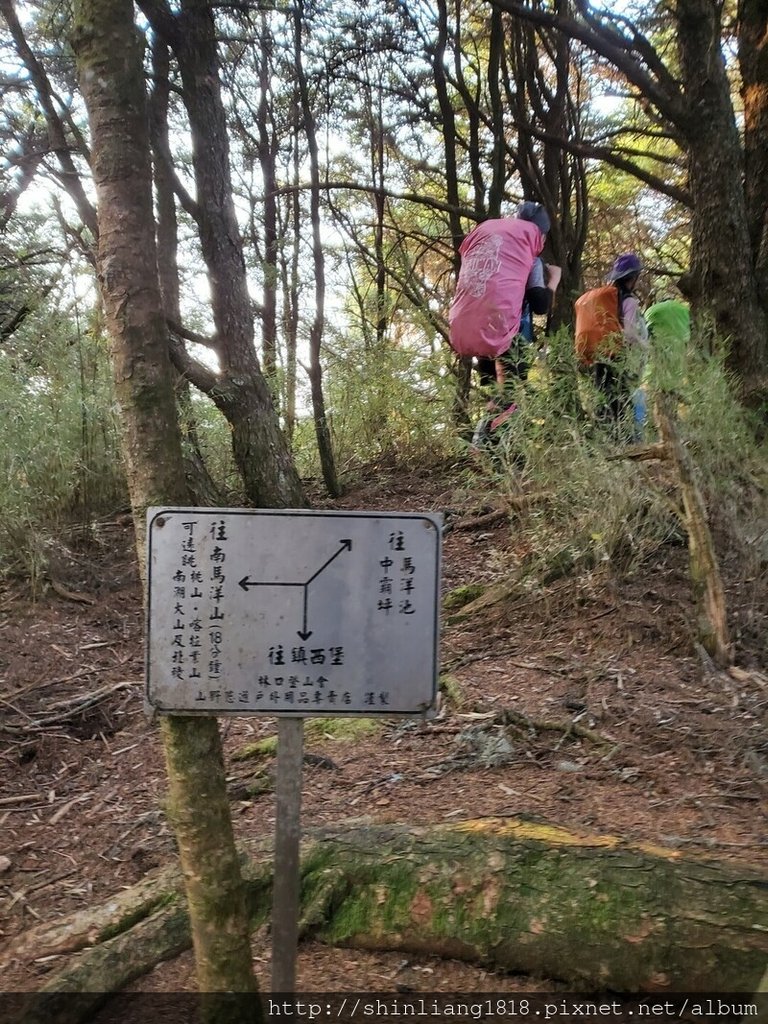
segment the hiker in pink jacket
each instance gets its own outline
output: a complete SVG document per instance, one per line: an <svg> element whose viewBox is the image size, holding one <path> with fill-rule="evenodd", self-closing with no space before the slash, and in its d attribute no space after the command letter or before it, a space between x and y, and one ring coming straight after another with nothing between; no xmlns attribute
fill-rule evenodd
<svg viewBox="0 0 768 1024"><path fill-rule="evenodd" d="M504 372L499 360L520 330L521 316L530 275L543 248L551 220L541 204L526 201L519 207L515 218L490 219L479 224L466 236L460 247L462 261L456 291L449 314L451 347L461 356L473 356L482 361L496 360L496 374L499 385L503 384ZM560 268L549 267L545 294L546 308L532 308L535 313L546 312L560 277Z"/></svg>

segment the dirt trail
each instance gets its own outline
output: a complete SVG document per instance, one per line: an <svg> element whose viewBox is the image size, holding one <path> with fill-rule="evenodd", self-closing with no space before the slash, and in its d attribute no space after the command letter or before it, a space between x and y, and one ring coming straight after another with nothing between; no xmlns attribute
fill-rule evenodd
<svg viewBox="0 0 768 1024"><path fill-rule="evenodd" d="M515 601L504 615L443 627L440 662L450 682L443 714L432 723L384 721L351 737L315 725L307 730L302 819L306 825L345 821L429 823L490 815L519 815L764 864L768 847L768 749L764 732L768 694L764 675L706 673L690 647L688 626L692 612L684 548L669 548L649 573L620 581L601 571L580 579L567 578ZM156 726L147 721L142 708L142 619L129 520L118 518L101 526L92 544L59 553L56 584L32 604L19 583L0 593L0 754L5 782L0 799L0 941L7 951L26 928L103 899L173 857L173 840L162 810L164 770ZM300 955L299 983L302 990L532 991L536 980L491 977L483 970L450 961L331 950L307 943ZM443 471L383 473L329 508L449 512L449 524L482 510L482 502L450 486ZM448 530L444 544L444 590L497 576L515 543L514 528L501 518L477 529ZM229 762L236 830L244 838L271 834L275 813L269 757L263 764ZM190 955L157 970L136 987L146 992L193 989ZM273 719L247 718L223 723L227 753L275 733ZM34 989L57 963L50 960L6 972L7 987ZM256 964L263 987L268 987L268 941L263 935L256 941ZM502 708L516 712L512 726L488 726Z"/></svg>

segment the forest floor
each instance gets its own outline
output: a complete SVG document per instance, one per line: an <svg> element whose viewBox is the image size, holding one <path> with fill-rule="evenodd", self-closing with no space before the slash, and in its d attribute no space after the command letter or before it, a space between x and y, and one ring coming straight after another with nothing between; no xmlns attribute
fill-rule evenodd
<svg viewBox="0 0 768 1024"><path fill-rule="evenodd" d="M610 833L765 866L768 847L767 667L745 657L733 674L708 670L691 645L693 611L685 546L670 546L644 571L624 580L603 569L533 590L494 614L442 626L440 670L452 680L440 717L430 722L379 719L370 731L349 735L308 727L303 778L303 823L446 823L483 816L525 816L581 830ZM0 596L0 754L4 784L0 801L0 961L4 962L4 989L34 990L58 964L56 956L29 963L13 959L14 942L30 927L99 902L175 857L172 835L162 810L165 774L158 729L143 712L143 622L130 519L124 515L100 523L87 544L73 542L53 554L50 585L33 601L21 581L6 584ZM514 519L466 528L466 520L485 512L483 484L436 467L412 471L383 467L339 501L318 503L327 508L449 513L443 553L443 591L500 577L516 543ZM547 990L547 980L496 976L479 967L432 957L332 949L308 941L300 949L297 986L301 992L358 991L501 992ZM228 760L233 816L239 838L267 838L275 826L274 793L248 794L254 764ZM137 992L194 990L193 957L186 953L135 984ZM233 718L222 724L227 754L275 733L274 718ZM482 716L510 708L534 722L509 734L477 738ZM253 947L260 987L269 990L269 937L260 932ZM573 722L608 739L604 746L558 726Z"/></svg>

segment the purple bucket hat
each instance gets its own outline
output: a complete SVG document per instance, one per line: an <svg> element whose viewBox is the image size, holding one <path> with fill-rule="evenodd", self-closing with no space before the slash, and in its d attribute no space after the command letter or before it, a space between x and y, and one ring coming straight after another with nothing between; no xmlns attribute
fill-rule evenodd
<svg viewBox="0 0 768 1024"><path fill-rule="evenodd" d="M623 278L639 274L643 269L642 264L639 258L635 253L629 252L621 255L616 259L611 270L606 278L607 283L613 283Z"/></svg>

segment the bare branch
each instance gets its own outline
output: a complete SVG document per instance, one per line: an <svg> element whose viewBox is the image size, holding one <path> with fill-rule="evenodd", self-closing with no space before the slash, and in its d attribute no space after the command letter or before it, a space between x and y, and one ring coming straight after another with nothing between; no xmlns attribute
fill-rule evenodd
<svg viewBox="0 0 768 1024"><path fill-rule="evenodd" d="M72 198L83 222L89 229L94 239L98 236L95 208L86 196L79 173L75 165L62 123L53 101L53 92L46 73L26 39L14 7L13 0L0 0L0 11L4 16L19 57L23 62L33 82L37 96L44 114L49 135L51 151L56 154L61 168L61 180Z"/></svg>
<svg viewBox="0 0 768 1024"><path fill-rule="evenodd" d="M217 352L219 345L219 339L217 335L210 336L202 335L186 327L172 319L168 318L166 322L171 333L181 339L203 346Z"/></svg>
<svg viewBox="0 0 768 1024"><path fill-rule="evenodd" d="M580 19L532 7L522 0L492 0L493 5L531 23L554 28L583 43L612 64L653 103L662 114L682 130L686 124L686 108L680 87L651 46L634 26L631 38L605 23L609 15L603 15L603 21L594 16L585 17L583 6Z"/></svg>
<svg viewBox="0 0 768 1024"><path fill-rule="evenodd" d="M322 186L322 191L333 191L344 190L363 193L406 202L412 202L446 214L457 213L462 217L472 220L478 220L478 215L476 211L467 207L458 207L420 193L400 193L370 185L366 185L351 181L323 181ZM309 183L301 184L295 185L286 185L276 190L274 195L286 195L309 190L313 187Z"/></svg>

